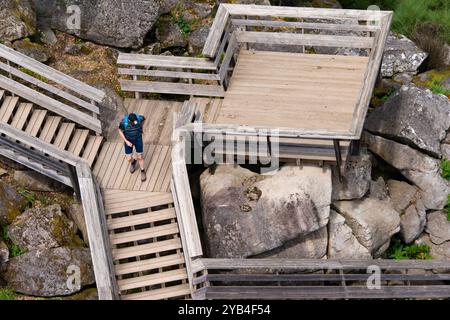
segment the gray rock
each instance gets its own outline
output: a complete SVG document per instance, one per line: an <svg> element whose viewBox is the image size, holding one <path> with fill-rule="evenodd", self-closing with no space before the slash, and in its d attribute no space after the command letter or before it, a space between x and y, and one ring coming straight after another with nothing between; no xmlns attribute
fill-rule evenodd
<svg viewBox="0 0 450 320"><path fill-rule="evenodd" d="M4 264L9 261L9 250L7 246L4 242L0 240L0 267L3 263Z"/></svg>
<svg viewBox="0 0 450 320"><path fill-rule="evenodd" d="M378 155L391 165L400 171L402 175L415 184L420 190L424 204L427 209L442 210L447 201L447 196L450 192L450 187L447 181L442 178L440 174L440 164L439 160L430 157L408 146L377 136L364 132L364 139L370 150Z"/></svg>
<svg viewBox="0 0 450 320"><path fill-rule="evenodd" d="M125 0L94 1L88 0L78 0L75 2L71 0L33 0L38 14L39 24L89 40L101 44L124 48L130 47L135 48L141 47L147 34L152 28L160 15L162 1L156 0L134 0L132 4ZM67 12L70 5L78 5L81 12L81 24L80 29L75 28L74 24L69 23L74 12Z"/></svg>
<svg viewBox="0 0 450 320"><path fill-rule="evenodd" d="M432 242L429 235L425 233L423 233L420 238L419 238L414 242L419 245L424 244L430 247L430 254L433 259L438 260L446 260L450 259L450 241L443 242L442 244L436 244Z"/></svg>
<svg viewBox="0 0 450 320"><path fill-rule="evenodd" d="M70 205L67 209L67 214L70 219L75 222L75 223L77 227L80 231L82 235L84 241L87 245L89 244L89 240L88 235L84 213L82 205L78 203L75 203Z"/></svg>
<svg viewBox="0 0 450 320"><path fill-rule="evenodd" d="M50 56L49 52L47 48L39 44L31 42L28 40L18 40L13 43L13 48L18 51L30 57L31 58L43 63L47 62L49 60Z"/></svg>
<svg viewBox="0 0 450 320"><path fill-rule="evenodd" d="M307 235L294 240L288 242L280 248L274 252L265 257L275 258L280 259L319 259L326 258L328 238L328 233L326 227L322 227L322 228Z"/></svg>
<svg viewBox="0 0 450 320"><path fill-rule="evenodd" d="M415 203L419 195L419 190L418 188L403 181L392 180L388 180L387 185L390 198L396 211L400 213L404 211L407 207L413 203Z"/></svg>
<svg viewBox="0 0 450 320"><path fill-rule="evenodd" d="M76 234L76 227L73 221L71 221L63 214L59 205L52 205L43 208L29 209L15 219L8 229L8 235L11 240L22 249L29 251L59 247L64 246L82 246L82 241Z"/></svg>
<svg viewBox="0 0 450 320"><path fill-rule="evenodd" d="M166 49L176 47L185 47L187 44L187 37L183 33L179 26L173 21L172 16L167 18L161 18L158 22L156 29L156 37L160 44L162 49Z"/></svg>
<svg viewBox="0 0 450 320"><path fill-rule="evenodd" d="M14 291L29 295L46 297L70 295L79 291L84 287L88 285L92 285L95 281L89 248L76 248L60 247L49 249L32 251L11 259L4 274L4 277L8 284ZM80 284L70 283L70 275L74 275L74 270L79 267L80 275Z"/></svg>
<svg viewBox="0 0 450 320"><path fill-rule="evenodd" d="M47 45L52 46L58 43L58 40L53 30L46 26L41 26L39 27L41 36L40 38L43 43Z"/></svg>
<svg viewBox="0 0 450 320"><path fill-rule="evenodd" d="M351 201L341 201L333 203L338 213L345 217L347 225L352 229L353 233L361 244L368 249L371 254L380 254L379 249L385 246L386 242L390 241L391 236L400 231L400 217L398 212L394 210L390 201L386 200L382 201L377 199L369 198Z"/></svg>
<svg viewBox="0 0 450 320"><path fill-rule="evenodd" d="M375 181L371 181L370 186L370 197L380 199L378 200L383 200L387 198L388 198L388 193L385 182L383 178L384 177L380 177Z"/></svg>
<svg viewBox="0 0 450 320"><path fill-rule="evenodd" d="M441 146L441 150L442 158L445 159L450 160L450 144L442 144Z"/></svg>
<svg viewBox="0 0 450 320"><path fill-rule="evenodd" d="M24 38L35 34L36 30L36 15L28 0L0 0L0 40L5 41L12 41Z"/></svg>
<svg viewBox="0 0 450 320"><path fill-rule="evenodd" d="M289 166L281 168L278 172L272 175L259 175L243 168L229 165L219 165L212 175L208 169L200 176L200 182L202 197L203 224L207 235L207 245L210 256L228 258L247 257L263 253L280 247L286 242L308 234L319 229L327 224L331 199L331 170L305 166L301 169Z"/></svg>
<svg viewBox="0 0 450 320"><path fill-rule="evenodd" d="M8 171L2 168L0 168L0 178L8 174Z"/></svg>
<svg viewBox="0 0 450 320"><path fill-rule="evenodd" d="M367 248L366 248L360 244L354 235L351 228L345 223L345 218L332 209L328 226L328 232L329 236L327 257L330 259L370 259L372 258Z"/></svg>
<svg viewBox="0 0 450 320"><path fill-rule="evenodd" d="M105 92L105 97L100 104L100 115L99 117L101 121L102 125L102 135L111 139L115 139L117 136L117 129L120 122L124 114L128 112L124 104L124 100L118 95L114 89L106 85L102 84L97 84L93 87L95 87Z"/></svg>
<svg viewBox="0 0 450 320"><path fill-rule="evenodd" d="M411 243L420 236L424 229L426 224L426 209L423 204L422 200L418 200L415 204L410 205L404 212L401 216L400 233L402 240L406 243Z"/></svg>
<svg viewBox="0 0 450 320"><path fill-rule="evenodd" d="M80 55L82 52L82 44L69 44L64 48L64 52L71 55Z"/></svg>
<svg viewBox="0 0 450 320"><path fill-rule="evenodd" d="M393 80L403 85L405 85L411 83L413 79L414 75L404 72L406 73L401 73L394 75Z"/></svg>
<svg viewBox="0 0 450 320"><path fill-rule="evenodd" d="M0 182L0 224L7 225L11 223L22 211L28 203L28 202L23 196L19 194L13 186Z"/></svg>
<svg viewBox="0 0 450 320"><path fill-rule="evenodd" d="M427 90L410 85L404 86L397 92L383 105L370 114L366 120L365 129L373 133L378 134L425 151L438 158L441 156L440 143L446 136L446 132L450 126L450 100L442 95L435 94Z"/></svg>
<svg viewBox="0 0 450 320"><path fill-rule="evenodd" d="M417 71L420 66L428 56L428 54L415 45L410 39L402 35L397 35L390 33L387 40L383 57L383 62L381 68L381 75L384 77L391 77L396 74L406 72L414 74L417 74Z"/></svg>
<svg viewBox="0 0 450 320"><path fill-rule="evenodd" d="M427 221L426 232L430 235L430 239L434 244L439 245L445 242L450 241L450 222L447 218L447 214L441 211L434 211L436 212L429 213L427 217Z"/></svg>
<svg viewBox="0 0 450 320"><path fill-rule="evenodd" d="M190 34L188 38L189 46L189 50L191 54L200 54L202 51L205 43L208 36L210 27L208 26L204 26L196 30L191 33Z"/></svg>
<svg viewBox="0 0 450 320"><path fill-rule="evenodd" d="M38 173L38 172L26 170L26 171L19 170L14 172L13 178L16 182L27 190L31 191L50 192L58 192L62 191L67 190L67 187L56 181Z"/></svg>

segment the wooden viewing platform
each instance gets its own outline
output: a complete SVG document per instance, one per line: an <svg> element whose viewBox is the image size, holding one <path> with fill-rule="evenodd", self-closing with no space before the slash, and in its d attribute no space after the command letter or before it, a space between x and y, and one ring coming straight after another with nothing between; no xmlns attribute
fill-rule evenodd
<svg viewBox="0 0 450 320"><path fill-rule="evenodd" d="M302 160L327 161L342 168L350 152L355 152L354 142L360 139L364 121L380 65L392 13L364 11L221 4L203 50L204 58L141 55L121 53L118 58L121 90L135 92L135 99L125 99L126 112L135 112L146 116L143 136L147 181L141 183L138 172L131 174L118 136L103 137L99 113L106 94L0 44L0 154L73 188L83 204L95 276L100 299L222 299L245 298L251 299L364 298L425 298L450 296L450 261L340 260L212 259L204 256L191 192L186 159L193 131L200 127L202 136L223 135L225 140L253 142L258 138L268 143L276 142L280 147L257 150L258 154L282 160ZM379 265L385 286L380 290L370 290L365 286L367 266ZM143 99L143 92L186 95L185 102ZM316 54L316 48L357 49L360 55ZM226 155L230 150L218 148L215 153ZM277 134L267 134L267 129L276 129ZM250 150L244 150L242 155L251 157ZM206 147L209 142L201 140L201 147ZM292 48L285 53L279 46ZM23 67L33 72L23 73ZM429 272L418 274L416 269Z"/></svg>

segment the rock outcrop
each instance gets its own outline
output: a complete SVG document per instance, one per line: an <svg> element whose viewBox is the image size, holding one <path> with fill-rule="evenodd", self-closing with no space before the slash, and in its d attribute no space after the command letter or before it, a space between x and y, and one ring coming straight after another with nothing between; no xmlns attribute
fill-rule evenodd
<svg viewBox="0 0 450 320"><path fill-rule="evenodd" d="M36 15L28 0L0 0L0 41L12 41L24 38L35 34L36 30Z"/></svg>
<svg viewBox="0 0 450 320"><path fill-rule="evenodd" d="M427 217L427 221L426 232L429 234L431 242L437 245L441 245L445 242L450 242L450 221L448 221L447 216L444 212L438 211L434 211L436 212L429 213Z"/></svg>
<svg viewBox="0 0 450 320"><path fill-rule="evenodd" d="M447 241L440 244L436 244L431 241L430 236L429 234L425 233L423 233L420 238L419 238L414 242L417 244L424 244L430 247L430 254L433 259L438 260L446 260L450 259L450 241Z"/></svg>
<svg viewBox="0 0 450 320"><path fill-rule="evenodd" d="M59 183L54 180L35 171L27 170L16 170L14 172L13 179L20 185L27 190L31 191L50 192L58 192L67 189L63 184Z"/></svg>
<svg viewBox="0 0 450 320"><path fill-rule="evenodd" d="M161 13L161 5L163 1L155 0L134 0L131 6L129 1L123 0L96 1L86 0L79 0L75 2L70 0L33 0L35 5L40 24L64 32L78 36L78 37L109 46L127 48L138 48L142 46L145 37L155 24ZM79 29L75 22L79 11L80 24ZM77 5L79 10L72 6Z"/></svg>
<svg viewBox="0 0 450 320"><path fill-rule="evenodd" d="M440 170L440 161L424 154L406 145L365 132L364 138L370 150L382 158L393 167L399 170L402 175L419 187L424 205L427 209L442 210L447 202L447 196L450 192L450 187L448 182L441 177Z"/></svg>
<svg viewBox="0 0 450 320"><path fill-rule="evenodd" d="M0 270L3 263L4 265L9 259L9 250L6 244L2 241L0 241Z"/></svg>
<svg viewBox="0 0 450 320"><path fill-rule="evenodd" d="M351 228L347 225L344 217L333 210L331 210L329 223L328 226L328 234L329 234L327 255L329 259L370 259L371 257L369 250L359 243L357 239L353 233Z"/></svg>
<svg viewBox="0 0 450 320"><path fill-rule="evenodd" d="M21 213L23 208L28 204L27 200L21 195L10 185L0 182L0 224L5 225L9 224Z"/></svg>
<svg viewBox="0 0 450 320"><path fill-rule="evenodd" d="M63 214L59 205L52 205L47 207L32 209L26 211L15 219L8 229L8 235L11 240L22 249L29 251L54 248L62 246L78 246L82 245L82 241L76 234L76 225Z"/></svg>
<svg viewBox="0 0 450 320"><path fill-rule="evenodd" d="M441 156L440 143L445 138L446 132L450 126L450 100L442 95L432 93L431 91L419 88L413 85L404 86L383 105L370 114L366 120L365 129L371 132L408 145L426 152L437 158Z"/></svg>
<svg viewBox="0 0 450 320"><path fill-rule="evenodd" d="M369 251L375 258L379 256L388 248L391 236L400 231L400 217L397 211L395 211L389 200L381 200L370 198L363 198L365 199L350 201L342 201L334 202L333 205L336 209L345 219L346 223L352 230L359 243L369 250Z"/></svg>
<svg viewBox="0 0 450 320"><path fill-rule="evenodd" d="M381 68L381 75L384 77L391 77L396 74L405 72L413 74L417 74L418 69L420 66L428 56L428 54L415 45L411 40L404 36L391 33L388 37L384 52L383 61Z"/></svg>
<svg viewBox="0 0 450 320"><path fill-rule="evenodd" d="M38 250L32 251L11 259L3 276L7 282L9 287L18 292L28 295L47 297L69 295L77 292L87 285L92 285L95 281L90 255L89 249L85 248L76 248L60 247L50 249ZM79 282L75 281L79 269Z"/></svg>
<svg viewBox="0 0 450 320"><path fill-rule="evenodd" d="M287 242L309 234L327 225L331 198L331 169L305 166L301 168L288 166L283 167L276 173L272 175L260 175L237 166L221 165L217 167L212 175L209 169L201 175L200 182L202 198L203 224L206 232L207 244L210 256L227 258L246 257L263 253L280 247Z"/></svg>

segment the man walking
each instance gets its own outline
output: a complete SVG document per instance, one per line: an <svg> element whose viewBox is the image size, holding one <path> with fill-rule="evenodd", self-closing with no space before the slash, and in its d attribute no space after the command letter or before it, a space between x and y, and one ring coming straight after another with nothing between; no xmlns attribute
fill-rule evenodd
<svg viewBox="0 0 450 320"><path fill-rule="evenodd" d="M136 163L139 162L141 177L142 182L146 181L146 174L144 165L143 144L142 133L143 135L143 122L145 121L145 117L134 113L130 113L124 117L119 126L119 134L124 142L125 151L126 157L130 165L130 173L134 173L136 169ZM137 159L133 157L133 149L135 149L137 155Z"/></svg>

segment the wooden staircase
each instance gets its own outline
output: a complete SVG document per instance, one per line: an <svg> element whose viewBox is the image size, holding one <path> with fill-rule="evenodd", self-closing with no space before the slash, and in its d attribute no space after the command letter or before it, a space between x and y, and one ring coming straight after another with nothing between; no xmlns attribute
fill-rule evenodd
<svg viewBox="0 0 450 320"><path fill-rule="evenodd" d="M190 298L190 289L185 264L173 200L171 193L163 192L112 190L104 190L105 213L107 217L107 224L110 235L110 242L112 246L112 254L115 266L115 271L121 299L126 300L147 300L183 298Z"/></svg>
<svg viewBox="0 0 450 320"><path fill-rule="evenodd" d="M0 122L13 128L24 132L35 138L39 139L58 148L69 152L88 161L89 165L92 166L102 145L103 137L88 129L81 127L73 122L68 120L41 107L37 106L9 93L4 90L0 90ZM3 142L0 145L0 154L13 159L30 168L57 180L67 185L71 186L70 180L60 171L50 169L41 162L42 158L32 159L31 156L25 156L16 148L14 148L14 143L10 144Z"/></svg>

